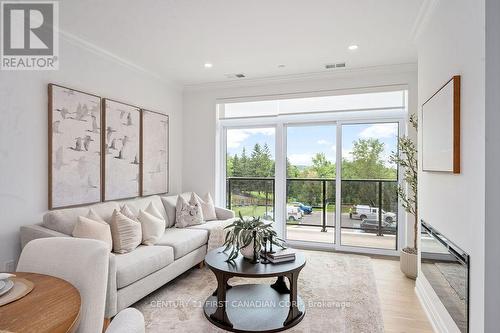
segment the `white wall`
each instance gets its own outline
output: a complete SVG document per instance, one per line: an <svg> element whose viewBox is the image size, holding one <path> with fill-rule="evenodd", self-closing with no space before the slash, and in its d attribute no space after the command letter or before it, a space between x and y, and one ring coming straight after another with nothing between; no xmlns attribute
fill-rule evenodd
<svg viewBox="0 0 500 333"><path fill-rule="evenodd" d="M184 93L183 111L184 127L183 182L183 191L196 191L202 193L209 191L214 193L216 186L215 182L216 166L216 100L223 98L233 98L301 93L328 90L347 89L378 86L407 84L409 88L409 112L415 112L417 103L416 65L412 65L399 65L367 69L351 70L296 77L238 81L220 84L210 84L187 87Z"/></svg>
<svg viewBox="0 0 500 333"><path fill-rule="evenodd" d="M37 223L47 208L47 99L47 83L55 83L158 111L170 114L170 191L174 193L181 191L181 161L182 92L180 88L168 83L161 82L150 76L120 64L114 59L83 48L72 42L60 39L60 69L56 71L26 71L0 72L0 271L4 269L4 263L9 260L17 260L20 249L18 229L21 225Z"/></svg>
<svg viewBox="0 0 500 333"><path fill-rule="evenodd" d="M419 201L420 217L429 223L471 255L470 324L470 332L482 332L484 315L484 237L485 215L485 75L484 53L485 49L485 13L484 0L457 0L455 1L435 1L427 19L417 38L418 58L418 88L420 105L454 75L461 75L461 173L457 175L441 173L419 172Z"/></svg>
<svg viewBox="0 0 500 333"><path fill-rule="evenodd" d="M500 327L500 317L497 312L500 307L500 288L498 281L500 274L500 243L499 239L500 231L500 224L498 220L498 203L500 196L500 151L499 147L500 135L498 128L500 121L500 40L497 35L500 30L500 0L486 0L486 52L485 56L486 64L486 131L486 172L485 176L486 182L486 190L485 239L485 290L487 290L485 297L485 332L493 332Z"/></svg>

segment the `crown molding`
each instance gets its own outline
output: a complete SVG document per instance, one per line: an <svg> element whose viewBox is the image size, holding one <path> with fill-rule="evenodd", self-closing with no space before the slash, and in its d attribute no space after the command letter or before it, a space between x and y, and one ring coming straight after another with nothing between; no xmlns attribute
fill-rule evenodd
<svg viewBox="0 0 500 333"><path fill-rule="evenodd" d="M403 64L399 64L367 67L353 68L339 70L316 72L305 73L285 75L265 77L249 79L244 79L225 81L221 81L193 84L188 84L184 85L184 91L189 91L208 90L229 88L248 87L262 85L286 83L297 81L342 78L347 78L363 74L369 75L380 74L390 74L413 73L417 73L417 63L405 63Z"/></svg>
<svg viewBox="0 0 500 333"><path fill-rule="evenodd" d="M151 71L131 61L117 55L103 48L98 46L87 40L78 36L63 30L59 28L59 35L61 38L74 45L80 47L97 55L108 59L128 69L143 75L167 85L173 86L182 87L182 86L171 80L169 80L157 73Z"/></svg>
<svg viewBox="0 0 500 333"><path fill-rule="evenodd" d="M428 22L434 11L436 7L438 0L424 0L421 6L414 23L411 32L411 37L413 41L417 41L422 31L428 23Z"/></svg>

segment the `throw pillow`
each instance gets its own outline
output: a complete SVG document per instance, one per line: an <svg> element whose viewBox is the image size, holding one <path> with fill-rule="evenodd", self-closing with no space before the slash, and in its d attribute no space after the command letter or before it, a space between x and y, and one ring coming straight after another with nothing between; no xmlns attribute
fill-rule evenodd
<svg viewBox="0 0 500 333"><path fill-rule="evenodd" d="M90 208L88 214L87 213L87 218L92 219L92 220L106 223L106 221L97 214L94 209Z"/></svg>
<svg viewBox="0 0 500 333"><path fill-rule="evenodd" d="M81 216L79 216L76 223L72 233L72 237L80 238L93 239L102 241L106 243L110 251L111 251L113 244L111 232L110 227L107 223Z"/></svg>
<svg viewBox="0 0 500 333"><path fill-rule="evenodd" d="M213 200L209 192L202 198L197 195L196 196L200 203L202 208L203 214L205 221L217 220L217 217Z"/></svg>
<svg viewBox="0 0 500 333"><path fill-rule="evenodd" d="M138 222L138 220L136 216L135 215L127 204L124 204L120 209L120 213L124 215L130 219Z"/></svg>
<svg viewBox="0 0 500 333"><path fill-rule="evenodd" d="M165 220L157 217L145 211L140 210L139 213L138 218L141 224L142 230L142 244L150 246L156 244L163 234L165 230Z"/></svg>
<svg viewBox="0 0 500 333"><path fill-rule="evenodd" d="M133 251L136 247L140 245L142 241L142 228L140 223L134 220L129 218L115 209L112 216L111 223L111 230L113 242L113 251L117 253L127 253Z"/></svg>
<svg viewBox="0 0 500 333"><path fill-rule="evenodd" d="M164 218L160 212L153 203L154 202L150 202L150 203L144 211L150 214L159 219L164 220Z"/></svg>
<svg viewBox="0 0 500 333"><path fill-rule="evenodd" d="M184 228L193 225L198 225L204 223L203 218L203 213L199 202L193 192L188 203L180 194L177 199L176 212L176 224L175 224L177 228Z"/></svg>

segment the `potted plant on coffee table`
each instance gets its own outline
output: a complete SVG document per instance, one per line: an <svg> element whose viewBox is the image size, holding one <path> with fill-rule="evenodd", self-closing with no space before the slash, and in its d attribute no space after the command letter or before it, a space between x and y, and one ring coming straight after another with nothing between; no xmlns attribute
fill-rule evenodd
<svg viewBox="0 0 500 333"><path fill-rule="evenodd" d="M232 261L241 253L246 259L253 259L254 253L254 247L257 254L259 254L265 244L264 243L264 238L266 238L275 245L284 248L283 241L277 237L277 233L272 227L272 222L263 221L258 217L243 217L240 211L239 215L239 219L224 228L224 229L228 230L225 236L224 247L225 245L223 252L231 251L226 261ZM255 232L255 245L254 243L254 230Z"/></svg>
<svg viewBox="0 0 500 333"><path fill-rule="evenodd" d="M417 277L417 269L418 251L417 247L418 225L418 216L417 189L418 171L417 148L415 142L407 136L398 139L398 147L399 153L393 152L391 156L391 161L403 169L403 174L404 186L398 186L398 195L401 200L402 205L406 212L412 214L414 218L413 233L413 246L402 248L400 255L400 270L408 277L414 279ZM416 131L418 130L418 121L414 114L410 116L409 122Z"/></svg>

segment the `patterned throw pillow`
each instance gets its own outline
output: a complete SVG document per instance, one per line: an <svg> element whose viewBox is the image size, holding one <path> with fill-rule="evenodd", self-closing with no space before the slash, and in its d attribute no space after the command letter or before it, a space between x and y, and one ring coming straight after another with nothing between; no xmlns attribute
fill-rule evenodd
<svg viewBox="0 0 500 333"><path fill-rule="evenodd" d="M191 193L191 197L188 203L180 194L177 199L176 212L176 228L184 228L193 225L198 225L204 223L202 210L201 205L199 201L196 197L194 193Z"/></svg>
<svg viewBox="0 0 500 333"><path fill-rule="evenodd" d="M209 192L202 198L197 195L196 196L199 201L201 205L204 218L205 221L217 220L217 217L213 200L210 193Z"/></svg>

